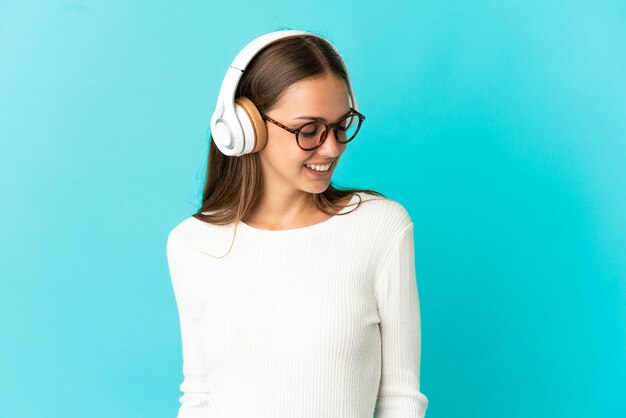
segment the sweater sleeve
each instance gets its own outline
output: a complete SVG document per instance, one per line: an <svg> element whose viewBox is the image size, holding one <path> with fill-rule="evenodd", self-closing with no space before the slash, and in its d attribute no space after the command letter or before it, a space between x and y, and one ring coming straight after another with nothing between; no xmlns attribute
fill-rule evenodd
<svg viewBox="0 0 626 418"><path fill-rule="evenodd" d="M201 330L201 319L202 305L198 298L194 296L194 291L189 280L189 276L185 272L185 264L180 261L179 249L173 242L172 233L167 242L167 257L172 286L178 310L181 336L183 380L178 389L184 394L179 399L179 406L177 418L199 418L211 416L210 405L210 389L203 345L203 340Z"/></svg>
<svg viewBox="0 0 626 418"><path fill-rule="evenodd" d="M418 292L416 281L413 231L415 226L410 222L402 231L398 239L388 252L376 280L376 296L380 321L379 325L382 343L381 376L375 410L375 418L424 418L429 399L420 391L420 369L421 331Z"/></svg>

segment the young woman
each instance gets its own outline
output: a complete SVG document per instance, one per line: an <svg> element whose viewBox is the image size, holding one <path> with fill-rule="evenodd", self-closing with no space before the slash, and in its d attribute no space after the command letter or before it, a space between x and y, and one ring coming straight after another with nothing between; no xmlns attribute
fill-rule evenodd
<svg viewBox="0 0 626 418"><path fill-rule="evenodd" d="M272 32L254 40L241 51L227 72L212 120L207 174L201 209L172 228L167 241L167 257L180 320L184 377L180 386L178 418L319 418L416 418L425 416L428 400L420 390L420 314L414 262L413 223L406 209L399 203L369 189L339 190L330 183L332 174L349 143L357 138L365 116L358 111L345 64L331 43L309 32L287 30ZM371 162L372 171L378 169L376 161Z"/></svg>

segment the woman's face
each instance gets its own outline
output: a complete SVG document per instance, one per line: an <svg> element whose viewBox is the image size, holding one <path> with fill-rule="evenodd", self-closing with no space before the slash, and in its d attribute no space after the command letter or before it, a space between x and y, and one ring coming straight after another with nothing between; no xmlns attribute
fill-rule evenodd
<svg viewBox="0 0 626 418"><path fill-rule="evenodd" d="M328 188L331 176L339 159L347 145L338 142L332 129L328 132L324 143L316 149L309 151L302 150L297 144L295 135L266 120L268 136L266 145L259 155L263 172L265 187L277 188L293 189L313 193L320 193ZM291 85L283 94L275 106L265 114L271 118L291 128L295 129L312 120L310 116L324 118L323 122L335 123L350 111L347 86L342 78L332 75L326 75L318 78L304 80ZM318 163L322 165L332 162L330 169L322 175L317 175L304 165Z"/></svg>

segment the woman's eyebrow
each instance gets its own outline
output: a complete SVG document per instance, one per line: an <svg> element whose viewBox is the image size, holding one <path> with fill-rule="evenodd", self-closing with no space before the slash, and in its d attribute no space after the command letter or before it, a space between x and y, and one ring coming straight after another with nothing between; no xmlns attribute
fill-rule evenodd
<svg viewBox="0 0 626 418"><path fill-rule="evenodd" d="M326 122L328 121L325 118L317 116L300 116L295 118L294 119L294 120L299 119L307 119ZM348 115L352 112L351 108L350 110L341 116L338 120L339 120Z"/></svg>

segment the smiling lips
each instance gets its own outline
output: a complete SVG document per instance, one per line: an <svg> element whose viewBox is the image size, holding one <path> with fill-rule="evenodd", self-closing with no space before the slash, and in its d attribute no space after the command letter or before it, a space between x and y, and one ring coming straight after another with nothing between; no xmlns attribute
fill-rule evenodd
<svg viewBox="0 0 626 418"><path fill-rule="evenodd" d="M336 159L333 159L333 160L325 162L307 163L304 164L304 166L310 169L320 172L324 172L329 170L333 165L336 161Z"/></svg>
<svg viewBox="0 0 626 418"><path fill-rule="evenodd" d="M332 163L328 163L330 164L322 165L314 164L308 165L310 164L305 164L305 168L306 167L319 172L324 172L329 170L332 165Z"/></svg>

